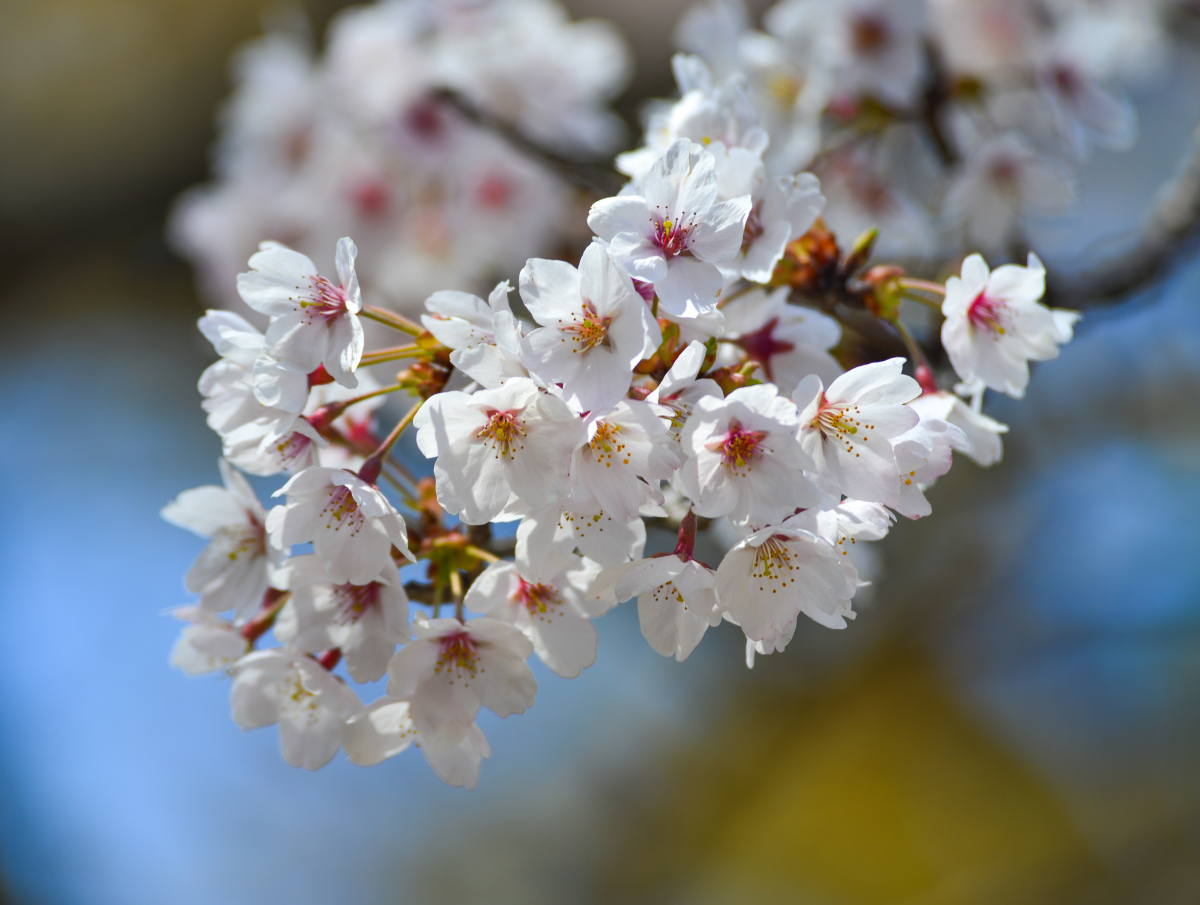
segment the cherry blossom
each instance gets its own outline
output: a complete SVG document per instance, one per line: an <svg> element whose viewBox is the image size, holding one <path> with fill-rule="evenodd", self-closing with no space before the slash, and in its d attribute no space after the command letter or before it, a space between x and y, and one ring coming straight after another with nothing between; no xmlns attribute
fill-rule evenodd
<svg viewBox="0 0 1200 905"><path fill-rule="evenodd" d="M815 374L824 382L831 382L842 373L842 368L829 352L841 339L841 328L833 318L815 310L787 303L789 288L782 287L771 292L755 289L729 302L721 311L725 316L725 330L717 360L719 364L733 364L738 350L761 365L766 378L782 387L793 386L810 374Z"/></svg>
<svg viewBox="0 0 1200 905"><path fill-rule="evenodd" d="M268 585L268 575L274 551L268 546L266 536L266 513L248 482L225 459L218 462L224 486L207 485L183 492L160 512L165 520L212 540L188 571L185 581L188 591L201 594L200 607L215 614L233 609L239 619L248 617L259 604Z"/></svg>
<svg viewBox="0 0 1200 905"><path fill-rule="evenodd" d="M1058 356L1058 346L1072 339L1074 323L1081 317L1077 312L1046 308L1038 302L1045 292L1045 271L1039 259L1031 253L1026 267L1009 264L990 271L981 255L971 255L963 262L962 277L951 277L946 284L946 298L942 306L944 320L941 333L942 342L959 377L968 384L978 380L990 388L1017 398L1023 397L1029 378L1028 362L1052 359Z"/></svg>
<svg viewBox="0 0 1200 905"><path fill-rule="evenodd" d="M934 393L927 393L909 403L922 419L933 418L942 420L960 429L966 444L956 448L963 452L980 466L987 467L1001 461L1003 450L1000 435L1008 431L1008 427L977 410L956 395L946 391L941 391Z"/></svg>
<svg viewBox="0 0 1200 905"><path fill-rule="evenodd" d="M637 517L642 506L644 481L655 487L679 466L679 460L667 441L667 429L654 407L645 402L623 399L608 411L591 413L585 422L587 440L575 450L570 463L570 489L572 505L585 511L601 509L619 521Z"/></svg>
<svg viewBox="0 0 1200 905"><path fill-rule="evenodd" d="M936 479L949 471L952 463L952 449L966 447L967 441L962 431L943 420L924 416L916 426L891 440L900 479L900 493L892 505L900 514L912 519L930 515L933 510L923 493Z"/></svg>
<svg viewBox="0 0 1200 905"><path fill-rule="evenodd" d="M1005 243L1017 236L1021 217L1027 212L1051 215L1063 214L1074 198L1074 190L1067 176L1045 161L1024 138L1012 132L981 140L973 150L962 168L952 179L946 190L944 211L952 221L963 224L968 240L988 250L1002 250Z"/></svg>
<svg viewBox="0 0 1200 905"><path fill-rule="evenodd" d="M681 443L688 457L680 472L680 487L693 500L696 514L706 517L729 516L733 521L763 524L781 520L799 508L819 505L822 499L810 479L801 472L813 465L796 440L797 407L769 383L735 390L723 399L710 396L699 399L682 432Z"/></svg>
<svg viewBox="0 0 1200 905"><path fill-rule="evenodd" d="M597 564L580 556L572 555L563 569L545 581L539 581L522 575L512 562L494 562L475 580L463 601L468 609L513 626L529 638L538 657L555 673L565 678L575 678L596 660L597 634L589 619L603 614L607 607L592 601L586 593L601 568Z"/></svg>
<svg viewBox="0 0 1200 905"><path fill-rule="evenodd" d="M782 650L793 635L797 616L802 613L827 628L844 628L846 618L855 618L849 604L857 585L857 575L847 558L840 557L830 542L802 525L812 519L803 519L803 514L755 531L728 552L717 570L716 583L719 598L728 616L739 625L750 640L760 644L759 654Z"/></svg>
<svg viewBox="0 0 1200 905"><path fill-rule="evenodd" d="M693 340L679 355L660 383L646 398L647 402L662 409L668 435L682 462L684 455L681 440L683 430L699 399L708 396L723 398L723 392L714 380L697 377L707 354L705 344Z"/></svg>
<svg viewBox="0 0 1200 905"><path fill-rule="evenodd" d="M719 624L722 614L715 587L715 574L712 569L692 557L695 543L696 517L690 512L682 519L679 542L673 554L661 554L608 568L599 574L591 587L590 597L597 602L620 603L637 595L639 620L643 634L654 650L664 656L674 656L680 662L687 658L699 643L708 627Z"/></svg>
<svg viewBox="0 0 1200 905"><path fill-rule="evenodd" d="M745 225L742 246L730 269L745 279L757 283L769 282L788 242L803 235L813 224L824 209L825 203L818 179L810 173L760 180L752 190L752 206Z"/></svg>
<svg viewBox="0 0 1200 905"><path fill-rule="evenodd" d="M576 548L585 556L603 566L615 565L640 555L645 544L646 534L645 524L639 516L618 520L599 507L585 508L555 504L525 514L516 532L515 560L520 573L535 581L547 581L566 569Z"/></svg>
<svg viewBox="0 0 1200 905"><path fill-rule="evenodd" d="M310 770L319 769L329 762L340 748L343 724L363 707L355 693L312 658L278 648L250 653L239 661L233 669L234 679L231 691L232 718L244 729L255 729L279 723L282 755L289 765Z"/></svg>
<svg viewBox="0 0 1200 905"><path fill-rule="evenodd" d="M693 316L712 309L724 281L717 266L731 260L740 249L751 202L750 196L718 202L715 158L700 145L683 138L673 144L643 179L642 196L626 195L601 200L592 206L587 225L609 244L612 254L634 278L653 283L662 309L678 315Z"/></svg>
<svg viewBox="0 0 1200 905"><path fill-rule="evenodd" d="M920 387L914 379L901 374L905 359L897 358L856 367L840 376L825 389L817 376L809 375L797 387L793 396L800 408L798 437L800 444L814 463L814 472L830 493L867 501L891 504L899 496L900 486L894 453L888 441L915 426L920 417L905 404L920 395Z"/></svg>
<svg viewBox="0 0 1200 905"><path fill-rule="evenodd" d="M429 297L425 304L430 314L422 315L421 322L438 341L452 349L451 363L486 388L496 388L509 377L529 376L522 360L527 345L520 324L512 314L507 297L513 288L506 280L496 285L486 302L468 293L453 291L439 291Z"/></svg>
<svg viewBox="0 0 1200 905"><path fill-rule="evenodd" d="M567 490L567 470L571 452L581 439L581 421L560 398L543 391L531 378L513 377L498 387L473 393L442 392L424 404L415 419L418 447L425 456L437 459L434 467L439 500L447 510L469 524L485 524L498 516L514 494L532 508L544 506L559 499Z"/></svg>
<svg viewBox="0 0 1200 905"><path fill-rule="evenodd" d="M274 624L275 637L295 651L318 652L336 648L340 650L352 679L360 683L370 682L383 677L396 646L409 639L408 601L395 564L389 561L372 582L359 584L330 582L319 558L314 555L302 555L289 560L284 575L276 577L276 586L292 592Z"/></svg>
<svg viewBox="0 0 1200 905"><path fill-rule="evenodd" d="M583 253L578 270L563 261L531 259L520 274L521 298L539 327L528 336L527 364L541 379L562 385L566 401L583 411L613 405L629 389L634 365L653 354L662 341L661 333L648 308L623 270L613 261L604 245L592 242Z"/></svg>
<svg viewBox="0 0 1200 905"><path fill-rule="evenodd" d="M238 276L238 292L250 308L273 317L264 339L271 356L311 371L322 365L340 383L349 387L358 386L354 372L362 356L364 336L357 314L363 308L354 263L357 251L354 241L344 238L338 241L336 261L340 283L336 286L318 273L316 267L308 257L276 243L263 243L261 250L249 260L251 271Z"/></svg>
<svg viewBox="0 0 1200 905"><path fill-rule="evenodd" d="M764 18L767 29L801 54L812 54L818 66L826 68L834 74L836 92L849 96L866 95L893 106L904 108L913 104L922 85L924 70L923 30L925 23L923 0L785 0L773 7Z"/></svg>
<svg viewBox="0 0 1200 905"><path fill-rule="evenodd" d="M412 625L414 640L394 654L388 669L387 695L410 702L410 714L421 737L440 750L455 746L469 733L480 707L486 707L501 717L522 712L533 704L538 684L525 661L533 651L533 643L515 627L484 616L465 623L451 618L429 620L418 614Z"/></svg>
<svg viewBox="0 0 1200 905"><path fill-rule="evenodd" d="M343 730L343 746L350 761L361 766L372 766L398 754L415 744L421 749L429 763L441 779L449 785L472 789L477 785L482 759L491 757L490 745L476 723L472 722L460 740L445 748L436 747L420 736L416 728L409 701L383 697L350 718Z"/></svg>
<svg viewBox="0 0 1200 905"><path fill-rule="evenodd" d="M405 521L376 486L347 471L326 467L312 467L292 477L274 496L286 495L286 504L272 509L265 522L273 545L285 550L298 543L311 542L330 580L336 583L366 584L373 581L391 560L393 548L410 560L414 558L409 550Z"/></svg>
<svg viewBox="0 0 1200 905"><path fill-rule="evenodd" d="M189 623L182 631L171 652L170 661L172 665L191 677L229 668L249 652L249 643L232 623L199 606L188 606L174 609L171 613L174 617Z"/></svg>

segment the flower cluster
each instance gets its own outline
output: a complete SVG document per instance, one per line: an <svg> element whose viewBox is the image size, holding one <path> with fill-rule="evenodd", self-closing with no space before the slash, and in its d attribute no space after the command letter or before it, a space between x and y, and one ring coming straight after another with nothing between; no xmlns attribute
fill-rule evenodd
<svg viewBox="0 0 1200 905"><path fill-rule="evenodd" d="M1171 0L783 0L765 12L762 31L753 27L741 0L702 0L687 12L676 33L677 44L708 64L699 78L694 65L676 71L683 102L652 109L647 124L647 148L655 148L681 134L702 141L701 131L711 127L703 112L733 92L746 94L759 110L771 145L765 161L772 176L810 167L821 177L829 203L828 220L836 230L853 234L874 224L883 228L881 252L925 258L959 250L961 242L990 252L1010 250L1022 237L1023 220L1031 215L1056 216L1065 212L1075 195L1071 169L1095 147L1124 150L1137 138L1136 114L1119 86L1148 72L1164 59ZM728 109L720 139L728 147L754 147L760 134L741 128L735 109ZM643 154L623 156L618 166L636 175Z"/></svg>
<svg viewBox="0 0 1200 905"><path fill-rule="evenodd" d="M980 411L985 390L1023 396L1031 362L1055 358L1079 315L1044 307L1045 272L1037 257L992 269L975 254L944 284L909 277L898 265L868 265L876 233L868 232L844 252L824 222L822 185L811 172L778 174L777 136L739 75L718 84L699 58L680 55L673 61L685 95L662 114L644 147L619 159L633 178L617 195L595 201L586 219L593 235L577 261L529 258L513 285L501 281L486 299L449 289L429 295L420 323L362 302L351 239L336 242L336 281L297 251L265 241L235 285L245 305L268 320L264 333L230 312L208 312L199 325L221 356L199 382L210 424L221 437L223 485L188 490L162 511L166 519L212 539L186 578L199 603L175 611L187 623L172 658L183 671L231 673L233 718L246 729L279 723L283 756L292 765L318 769L342 749L355 764L374 764L415 745L448 784L474 786L490 749L477 719L484 707L502 718L533 706L537 687L530 656L560 677L574 678L597 657L596 617L636 597L641 629L654 651L683 661L722 620L740 627L748 660L785 649L804 619L834 630L854 619L861 545L884 538L896 518L929 516L928 490L960 451L985 467L1001 459L1003 426ZM416 401L383 439L373 423L379 402L396 392ZM907 323L903 300L938 310L943 324L921 344ZM411 337L407 344L364 352L364 317ZM433 475L415 476L392 452L409 428ZM289 474L267 512L238 469L258 476ZM717 563L698 558L697 534L733 540ZM678 532L673 549L647 555L648 526ZM370 366L395 360L409 364L386 385L367 376ZM386 693L367 705L351 686L386 677Z"/></svg>
<svg viewBox="0 0 1200 905"><path fill-rule="evenodd" d="M510 123L522 136L564 153L589 156L611 151L623 136L622 125L606 105L625 85L631 68L624 42L612 25L598 21L571 22L554 0L390 0L341 12L331 25L324 54L316 56L304 36L278 30L243 50L236 63L237 90L223 111L221 139L215 153L216 180L187 194L175 212L171 229L175 246L196 265L209 295L223 303L231 300L232 279L262 237L277 239L320 260L340 235L353 234L363 251L371 286L396 306L413 310L432 289L449 284L472 284L494 273L517 269L528 256L554 249L563 233L575 229L577 201L563 180L505 140L470 121L444 94L452 91L478 111Z"/></svg>

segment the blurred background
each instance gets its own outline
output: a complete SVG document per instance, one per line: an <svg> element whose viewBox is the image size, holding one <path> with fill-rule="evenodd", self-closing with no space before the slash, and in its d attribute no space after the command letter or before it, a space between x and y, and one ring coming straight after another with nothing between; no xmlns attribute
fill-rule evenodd
<svg viewBox="0 0 1200 905"><path fill-rule="evenodd" d="M0 31L0 373L10 390L0 411L0 632L0 874L3 902L66 905L190 903L819 903L1192 903L1200 900L1200 258L1122 303L1091 310L1059 360L1040 365L1026 401L997 400L989 412L1011 425L1004 461L985 474L964 459L930 494L936 518L899 524L880 547L885 577L848 632L801 625L789 650L745 670L741 634L723 626L683 665L658 657L642 639L632 605L603 618L598 664L570 683L535 665L539 703L524 716L481 722L495 750L474 793L445 787L413 752L366 771L339 759L316 775L290 769L278 755L275 729L243 734L230 720L222 682L187 679L166 664L179 625L161 612L186 600L181 578L202 542L158 520L158 509L182 489L214 481L219 442L202 418L194 381L214 356L193 326L204 305L163 236L169 203L204 178L231 53L278 11L260 0L5 0ZM1034 244L1073 267L1102 257L1139 222L1200 123L1200 57L1183 45L1161 79L1135 95L1143 136L1130 154L1099 152L1082 168L1083 202L1067 219L1038 228ZM617 109L635 122L638 99L670 95L669 37L682 1L573 0L573 16L602 15L618 23L634 49L638 74ZM302 4L318 36L340 3L312 0Z"/></svg>

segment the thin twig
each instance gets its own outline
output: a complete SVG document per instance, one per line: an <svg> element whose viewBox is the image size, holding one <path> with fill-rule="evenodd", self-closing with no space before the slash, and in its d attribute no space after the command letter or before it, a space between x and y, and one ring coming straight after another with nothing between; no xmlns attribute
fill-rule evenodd
<svg viewBox="0 0 1200 905"><path fill-rule="evenodd" d="M569 182L602 198L615 195L626 180L612 169L570 159L540 145L526 137L510 124L480 109L460 94L448 88L442 88L435 92L435 97L451 106L467 119L477 125L500 136L515 148L556 171Z"/></svg>

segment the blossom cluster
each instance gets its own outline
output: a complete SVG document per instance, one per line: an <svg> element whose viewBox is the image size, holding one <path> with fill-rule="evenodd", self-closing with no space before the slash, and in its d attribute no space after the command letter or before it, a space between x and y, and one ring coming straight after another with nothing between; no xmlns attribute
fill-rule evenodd
<svg viewBox="0 0 1200 905"><path fill-rule="evenodd" d="M162 511L167 520L211 539L185 579L198 601L173 612L186 623L171 658L184 672L230 674L233 719L246 730L277 724L287 763L317 770L343 749L353 763L372 765L416 745L446 783L474 787L490 748L477 719L484 708L503 718L532 707L538 689L530 657L561 678L576 678L598 655L597 617L635 598L642 632L653 651L682 661L723 621L744 635L747 662L785 649L801 625L845 629L873 567L865 546L886 536L896 519L930 516L929 489L960 452L985 467L1001 460L1004 426L981 411L987 390L1022 398L1033 362L1051 360L1071 337L1078 314L1044 306L1045 270L1036 255L992 269L980 254L969 255L945 282L914 278L894 263L871 263L881 230L869 229L844 248L826 221L826 186L794 165L799 124L786 125L742 69L722 75L711 54L672 59L683 96L655 110L642 147L617 157L630 182L579 217L591 235L576 258L531 258L484 297L446 288L428 294L419 320L363 301L355 241L331 237L333 269L278 241L263 241L233 285L256 323L224 309L209 311L198 324L220 357L199 379L204 410L222 443L221 484L187 490ZM508 7L500 3L433 6L406 0L354 13L399 22L420 14L426 44ZM719 25L736 7L711 3L685 20L683 34L736 37L738 48L766 41ZM825 57L830 95L903 88L895 71L878 83ZM788 1L773 9L768 24L810 8L815 33L867 1L831 5ZM392 395L413 402L385 435L377 421ZM395 452L406 431L428 463L426 475ZM246 476L283 479L267 509ZM707 563L696 541L702 531L723 554ZM674 547L653 553L651 528L675 537ZM367 340L389 331L405 342L367 350ZM371 702L355 689L385 679L387 687ZM377 266L391 253L372 241L364 256ZM909 322L922 305L941 330ZM396 361L404 369L385 381L379 369ZM371 267L368 288L388 278Z"/></svg>
<svg viewBox="0 0 1200 905"><path fill-rule="evenodd" d="M772 176L810 167L822 180L829 203L827 219L836 232L856 233L872 225L882 228L881 253L933 259L968 247L1005 254L1020 245L1027 219L1065 214L1076 194L1073 170L1096 147L1123 151L1136 140L1138 119L1122 87L1153 73L1167 55L1170 0L781 0L764 13L761 30L754 27L741 0L702 0L687 12L675 33L679 48L704 60L711 74L698 78L693 67L675 72L684 103L654 107L647 119L647 146L656 149L681 134L701 141L694 112L714 90L745 92L758 110L771 144L765 160ZM635 175L648 158L639 151L618 159L621 170ZM721 135L726 147L746 147L762 139L755 133Z"/></svg>
<svg viewBox="0 0 1200 905"><path fill-rule="evenodd" d="M307 36L280 28L241 51L235 69L237 89L223 111L221 138L215 150L215 180L186 194L175 211L170 228L175 247L195 264L207 292L222 304L234 303L233 277L263 237L281 241L322 262L338 237L351 233L362 249L372 289L397 307L413 310L430 291L444 285L469 285L518 268L532 254L551 252L577 226L580 201L558 175L499 136L474 123L444 97L450 90L482 113L505 120L526 138L565 154L585 157L611 152L624 136L622 124L606 105L623 89L630 72L629 54L617 29L596 19L573 23L553 0L388 0L343 11L331 24L323 54L316 55Z"/></svg>

